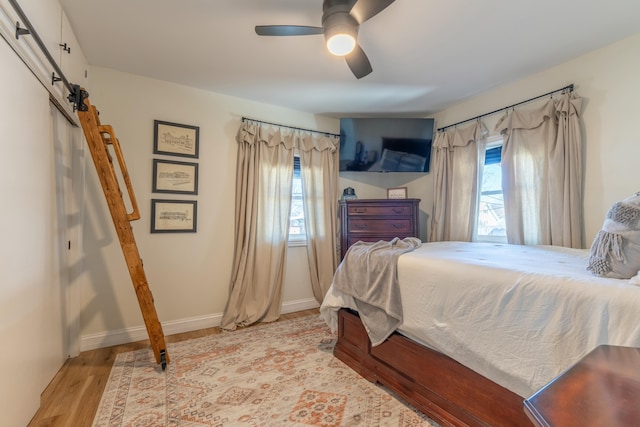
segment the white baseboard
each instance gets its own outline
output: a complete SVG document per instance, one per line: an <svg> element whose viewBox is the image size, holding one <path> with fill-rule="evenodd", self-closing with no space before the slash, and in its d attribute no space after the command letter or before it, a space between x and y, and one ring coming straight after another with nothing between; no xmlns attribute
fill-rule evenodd
<svg viewBox="0 0 640 427"><path fill-rule="evenodd" d="M139 326L130 328L104 332L100 333L80 336L80 351L85 351L143 340L148 338L147 332L145 326ZM170 335L213 327L219 326L222 319L222 313L215 314L184 319L162 322L163 331L165 335ZM285 314L320 307L316 299L312 299L296 300L283 303L281 309L281 313Z"/></svg>
<svg viewBox="0 0 640 427"><path fill-rule="evenodd" d="M281 307L281 313L284 314L316 308L320 306L317 301L313 298L310 299L296 300L283 303Z"/></svg>

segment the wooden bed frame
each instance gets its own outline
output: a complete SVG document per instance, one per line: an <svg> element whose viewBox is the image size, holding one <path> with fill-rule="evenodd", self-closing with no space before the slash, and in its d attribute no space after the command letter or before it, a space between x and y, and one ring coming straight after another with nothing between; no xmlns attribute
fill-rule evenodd
<svg viewBox="0 0 640 427"><path fill-rule="evenodd" d="M421 411L444 426L532 426L531 422L525 413L523 405L524 398L504 388L446 356L410 340L396 332L380 345L372 347L367 334L356 312L343 308L338 313L338 338L333 355L370 381L380 383Z"/></svg>

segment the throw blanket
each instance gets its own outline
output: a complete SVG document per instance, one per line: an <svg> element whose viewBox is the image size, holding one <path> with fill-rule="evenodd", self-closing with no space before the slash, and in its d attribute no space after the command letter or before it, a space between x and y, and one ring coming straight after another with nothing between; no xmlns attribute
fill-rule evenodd
<svg viewBox="0 0 640 427"><path fill-rule="evenodd" d="M354 299L359 315L373 346L380 344L401 324L403 319L400 293L397 284L397 259L401 254L412 251L421 245L421 241L416 238L410 237L402 239L396 238L390 241L381 241L374 243L358 242L351 246L346 253L344 259L335 272L333 283L334 288L350 296Z"/></svg>

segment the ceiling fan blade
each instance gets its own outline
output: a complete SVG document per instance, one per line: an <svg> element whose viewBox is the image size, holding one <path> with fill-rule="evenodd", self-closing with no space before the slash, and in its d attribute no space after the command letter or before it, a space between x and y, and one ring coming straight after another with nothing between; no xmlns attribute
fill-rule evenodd
<svg viewBox="0 0 640 427"><path fill-rule="evenodd" d="M321 27L306 26L286 25L265 25L263 26L255 26L255 33L261 36L291 36L310 35L323 34L323 28Z"/></svg>
<svg viewBox="0 0 640 427"><path fill-rule="evenodd" d="M348 55L345 58L348 65L355 77L359 79L371 73L372 71L372 67L368 58L360 46L356 44L354 50Z"/></svg>
<svg viewBox="0 0 640 427"><path fill-rule="evenodd" d="M396 0L357 0L349 13L356 19L359 25L371 18L392 4Z"/></svg>

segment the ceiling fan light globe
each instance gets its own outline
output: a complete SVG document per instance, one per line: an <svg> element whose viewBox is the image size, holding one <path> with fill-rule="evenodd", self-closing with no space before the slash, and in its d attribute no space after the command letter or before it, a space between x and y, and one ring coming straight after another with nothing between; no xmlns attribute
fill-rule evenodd
<svg viewBox="0 0 640 427"><path fill-rule="evenodd" d="M352 35L343 33L338 33L328 38L326 44L328 49L333 55L340 56L345 56L352 52L355 47L356 43L355 39Z"/></svg>

